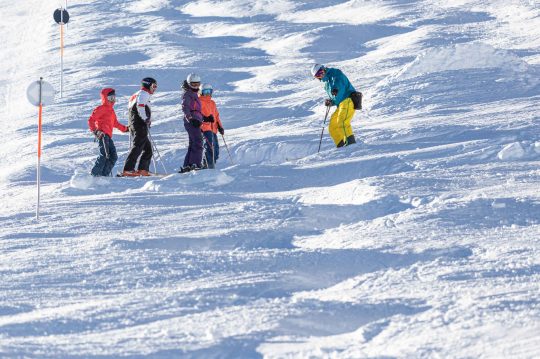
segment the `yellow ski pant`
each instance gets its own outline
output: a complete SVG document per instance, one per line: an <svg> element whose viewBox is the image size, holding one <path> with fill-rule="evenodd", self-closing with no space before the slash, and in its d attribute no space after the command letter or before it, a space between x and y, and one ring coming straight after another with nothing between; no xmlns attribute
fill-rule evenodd
<svg viewBox="0 0 540 359"><path fill-rule="evenodd" d="M342 101L335 112L332 115L329 124L328 130L336 146L342 141L345 145L347 137L353 135L353 131L351 125L351 121L353 117L355 112L353 103L350 97Z"/></svg>

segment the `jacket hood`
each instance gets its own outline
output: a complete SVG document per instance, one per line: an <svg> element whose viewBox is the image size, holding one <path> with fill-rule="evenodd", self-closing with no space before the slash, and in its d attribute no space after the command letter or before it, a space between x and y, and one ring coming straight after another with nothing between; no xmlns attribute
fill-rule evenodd
<svg viewBox="0 0 540 359"><path fill-rule="evenodd" d="M108 95L112 92L114 92L116 91L112 88L103 88L101 92L101 100L103 105L107 105L107 104L111 105L109 101L107 99Z"/></svg>

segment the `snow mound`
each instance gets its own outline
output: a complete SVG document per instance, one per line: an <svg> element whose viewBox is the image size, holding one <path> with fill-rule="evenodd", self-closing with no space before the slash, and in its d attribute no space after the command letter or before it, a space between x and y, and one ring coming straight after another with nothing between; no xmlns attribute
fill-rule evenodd
<svg viewBox="0 0 540 359"><path fill-rule="evenodd" d="M299 196L298 202L303 204L332 205L361 205L377 199L380 195L377 187L370 186L362 182L362 180L356 180L329 187L311 188L307 191Z"/></svg>
<svg viewBox="0 0 540 359"><path fill-rule="evenodd" d="M489 45L477 42L464 44L458 44L429 49L394 74L381 81L369 102L374 104L370 110L380 109L385 112L392 113L423 109L436 113L448 114L452 109L482 103L482 104L536 94L540 83L538 71L527 63L508 51L498 50Z"/></svg>
<svg viewBox="0 0 540 359"><path fill-rule="evenodd" d="M71 178L69 183L70 187L76 189L85 190L94 189L102 187L109 187L112 182L112 177L95 177L89 174L77 172Z"/></svg>
<svg viewBox="0 0 540 359"><path fill-rule="evenodd" d="M194 184L200 186L205 184L212 187L222 186L230 183L234 181L234 178L218 170L204 170L200 171L195 171L184 174L172 174L158 179L147 181L140 191L153 192L177 192L181 187L193 188Z"/></svg>
<svg viewBox="0 0 540 359"><path fill-rule="evenodd" d="M140 1L131 2L128 8L128 10L134 13L145 13L149 12L158 11L170 5L170 0L138 0Z"/></svg>
<svg viewBox="0 0 540 359"><path fill-rule="evenodd" d="M522 142L517 142L511 143L507 145L499 152L497 156L500 160L505 161L510 161L530 159L536 158L540 153L540 142L535 142L533 143L526 141Z"/></svg>
<svg viewBox="0 0 540 359"><path fill-rule="evenodd" d="M508 51L497 49L485 43L473 42L474 43L458 44L445 47L431 48L421 54L413 61L400 70L396 76L403 80L412 78L430 73L471 69L497 68L516 73L526 73L531 69L527 63Z"/></svg>
<svg viewBox="0 0 540 359"><path fill-rule="evenodd" d="M299 23L328 23L363 24L373 23L396 16L399 13L390 6L386 5L384 1L374 1L353 0L332 6L325 6L320 8L302 11L292 12L283 12L278 16L278 20Z"/></svg>
<svg viewBox="0 0 540 359"><path fill-rule="evenodd" d="M316 152L316 150L310 146L306 145L306 143L290 141L268 142L261 140L252 140L252 141L240 144L236 147L234 157L239 163L248 164L266 163L273 164L279 164L285 162L290 161L308 156Z"/></svg>
<svg viewBox="0 0 540 359"><path fill-rule="evenodd" d="M283 0L277 0L273 1L267 0L257 0L217 1L202 0L192 2L178 9L186 14L196 17L204 17L208 16L240 18L261 15L275 15L292 11L295 7L291 1Z"/></svg>

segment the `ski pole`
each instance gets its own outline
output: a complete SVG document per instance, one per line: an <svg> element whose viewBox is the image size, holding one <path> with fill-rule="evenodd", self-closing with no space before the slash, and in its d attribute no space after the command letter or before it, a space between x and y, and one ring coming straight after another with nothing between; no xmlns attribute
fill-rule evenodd
<svg viewBox="0 0 540 359"><path fill-rule="evenodd" d="M153 148L156 153L158 157L158 160L161 164L163 168L166 175L168 174L161 156L153 140L151 135L150 128L148 128L148 133L149 139ZM155 167L155 162L154 165Z"/></svg>
<svg viewBox="0 0 540 359"><path fill-rule="evenodd" d="M323 126L321 132L319 145L317 153L321 152L320 151L323 135L326 121L330 110L330 106L327 106L327 109L323 124Z"/></svg>
<svg viewBox="0 0 540 359"><path fill-rule="evenodd" d="M132 136L130 127L128 125L129 135L129 147L127 152L126 157L124 161L124 165L123 168L125 168L130 152L131 154L132 142Z"/></svg>
<svg viewBox="0 0 540 359"><path fill-rule="evenodd" d="M222 133L222 137L226 148L230 159L232 165L233 164L234 166L234 162L231 155L228 147L223 134Z"/></svg>

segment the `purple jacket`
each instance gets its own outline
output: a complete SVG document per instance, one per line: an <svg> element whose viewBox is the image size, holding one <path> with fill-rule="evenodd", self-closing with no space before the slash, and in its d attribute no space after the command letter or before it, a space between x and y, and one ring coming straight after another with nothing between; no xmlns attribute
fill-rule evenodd
<svg viewBox="0 0 540 359"><path fill-rule="evenodd" d="M183 87L184 91L182 98L182 110L184 114L184 121L188 122L193 119L194 119L202 123L201 103L198 96L197 92L188 87L186 82Z"/></svg>

